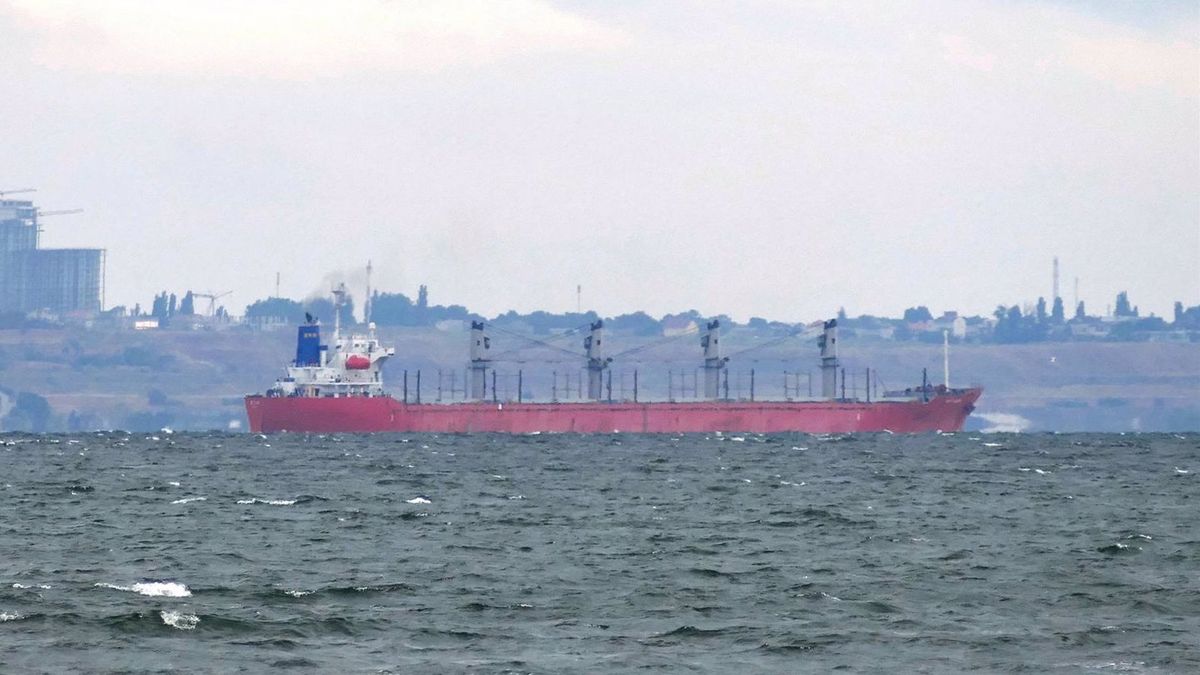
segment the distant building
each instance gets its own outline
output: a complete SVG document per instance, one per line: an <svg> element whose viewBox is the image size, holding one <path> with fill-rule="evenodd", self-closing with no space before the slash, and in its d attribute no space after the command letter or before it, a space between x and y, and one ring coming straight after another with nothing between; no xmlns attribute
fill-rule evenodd
<svg viewBox="0 0 1200 675"><path fill-rule="evenodd" d="M61 316L74 313L95 313L102 310L105 261L105 251L101 249L39 249L38 211L31 201L17 200L0 200L0 312L40 312Z"/></svg>

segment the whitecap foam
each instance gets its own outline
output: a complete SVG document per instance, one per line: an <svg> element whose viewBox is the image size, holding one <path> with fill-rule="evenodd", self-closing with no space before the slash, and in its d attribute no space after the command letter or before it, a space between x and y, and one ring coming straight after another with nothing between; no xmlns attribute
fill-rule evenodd
<svg viewBox="0 0 1200 675"><path fill-rule="evenodd" d="M198 501L206 501L207 498L203 496L198 496L194 497L188 497L175 500L170 503L172 504L185 504Z"/></svg>
<svg viewBox="0 0 1200 675"><path fill-rule="evenodd" d="M11 588L20 590L27 589L35 588L43 590L48 590L52 588L49 584L38 584L33 586L20 583L13 583Z"/></svg>
<svg viewBox="0 0 1200 675"><path fill-rule="evenodd" d="M1174 473L1182 475L1186 475L1190 473L1190 470L1184 469L1178 467L1174 467Z"/></svg>
<svg viewBox="0 0 1200 675"><path fill-rule="evenodd" d="M189 597L193 595L186 585L175 582L139 582L129 586L123 586L105 583L98 583L94 586L128 592L132 592L151 597Z"/></svg>
<svg viewBox="0 0 1200 675"><path fill-rule="evenodd" d="M995 448L1003 447L1003 444L999 443L991 442L986 442L982 444L984 447L988 447Z"/></svg>
<svg viewBox="0 0 1200 675"><path fill-rule="evenodd" d="M1032 422L1018 414L1008 413L980 413L976 415L992 425L981 430L982 433L1020 433L1025 431L1032 426Z"/></svg>
<svg viewBox="0 0 1200 675"><path fill-rule="evenodd" d="M313 594L313 591L286 589L283 592L287 595L298 598Z"/></svg>
<svg viewBox="0 0 1200 675"><path fill-rule="evenodd" d="M424 497L419 496L405 501L406 503L413 504L430 504L431 502L430 500Z"/></svg>
<svg viewBox="0 0 1200 675"><path fill-rule="evenodd" d="M280 506L285 505L294 505L298 501L294 499L290 500L278 499L267 499L251 498L249 499L239 499L236 503L241 505L260 504Z"/></svg>
<svg viewBox="0 0 1200 675"><path fill-rule="evenodd" d="M191 614L185 614L180 612L168 610L164 610L159 613L165 625L181 630L191 630L195 629L200 620L198 616Z"/></svg>
<svg viewBox="0 0 1200 675"><path fill-rule="evenodd" d="M169 481L169 483L168 484L174 487L180 487L181 483L177 481Z"/></svg>
<svg viewBox="0 0 1200 675"><path fill-rule="evenodd" d="M16 613L0 612L0 622L4 622L18 620L24 618L23 615Z"/></svg>

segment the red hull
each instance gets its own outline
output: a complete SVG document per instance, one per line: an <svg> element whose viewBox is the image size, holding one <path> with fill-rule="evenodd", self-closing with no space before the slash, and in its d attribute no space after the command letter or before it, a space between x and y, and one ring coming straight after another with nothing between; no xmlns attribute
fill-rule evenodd
<svg viewBox="0 0 1200 675"><path fill-rule="evenodd" d="M550 432L601 433L775 432L839 433L885 431L904 433L960 430L982 390L968 389L939 394L927 402L913 400L866 403L849 401L771 402L602 403L504 403L472 402L445 404L406 404L390 397L283 397L247 396L245 401L251 431L258 433L293 432L432 432L455 433L484 432L517 433Z"/></svg>

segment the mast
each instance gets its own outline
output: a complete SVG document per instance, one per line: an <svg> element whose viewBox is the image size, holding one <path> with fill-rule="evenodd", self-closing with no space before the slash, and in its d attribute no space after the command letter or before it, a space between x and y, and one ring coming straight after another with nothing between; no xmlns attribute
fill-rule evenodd
<svg viewBox="0 0 1200 675"><path fill-rule="evenodd" d="M720 377L722 369L724 369L728 359L721 356L719 337L719 330L720 324L718 319L713 319L706 324L706 332L701 338L700 343L703 349L704 357L704 395L707 400L717 400L720 396Z"/></svg>
<svg viewBox="0 0 1200 675"><path fill-rule="evenodd" d="M836 384L839 365L837 342L837 319L832 319L825 322L823 326L824 332L818 338L818 345L820 349L822 378L822 397L831 400L837 397Z"/></svg>
<svg viewBox="0 0 1200 675"><path fill-rule="evenodd" d="M344 283L339 283L337 287L332 290L334 297L334 318L335 322L333 336L333 341L336 346L340 342L340 310L344 303L344 299L347 292Z"/></svg>
<svg viewBox="0 0 1200 675"><path fill-rule="evenodd" d="M943 332L943 360L944 382L943 382L945 389L949 390L950 386L949 369L949 343L948 339L949 331L944 329Z"/></svg>
<svg viewBox="0 0 1200 675"><path fill-rule="evenodd" d="M605 358L603 352L602 336L603 332L603 320L597 320L590 325L590 333L584 340L583 345L587 354L588 385L587 396L589 400L600 400L603 396L603 375L611 359Z"/></svg>

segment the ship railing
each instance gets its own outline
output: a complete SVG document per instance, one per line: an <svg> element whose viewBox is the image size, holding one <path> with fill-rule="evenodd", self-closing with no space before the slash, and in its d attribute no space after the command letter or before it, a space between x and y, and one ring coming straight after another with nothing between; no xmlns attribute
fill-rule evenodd
<svg viewBox="0 0 1200 675"><path fill-rule="evenodd" d="M820 373L816 370L767 371L754 368L723 368L715 397L706 395L704 368L629 369L609 368L603 372L599 397L589 400L587 368L485 369L453 368L404 370L400 379L399 398L408 403L451 403L475 400L508 403L537 402L541 403L594 401L607 403L670 402L811 402L827 400L820 395ZM893 397L897 392L883 391L882 383L873 370L860 372L843 369L837 376L837 395L832 400L843 402L867 402ZM484 382L474 381L474 391L483 396L472 396L473 378L481 375Z"/></svg>

